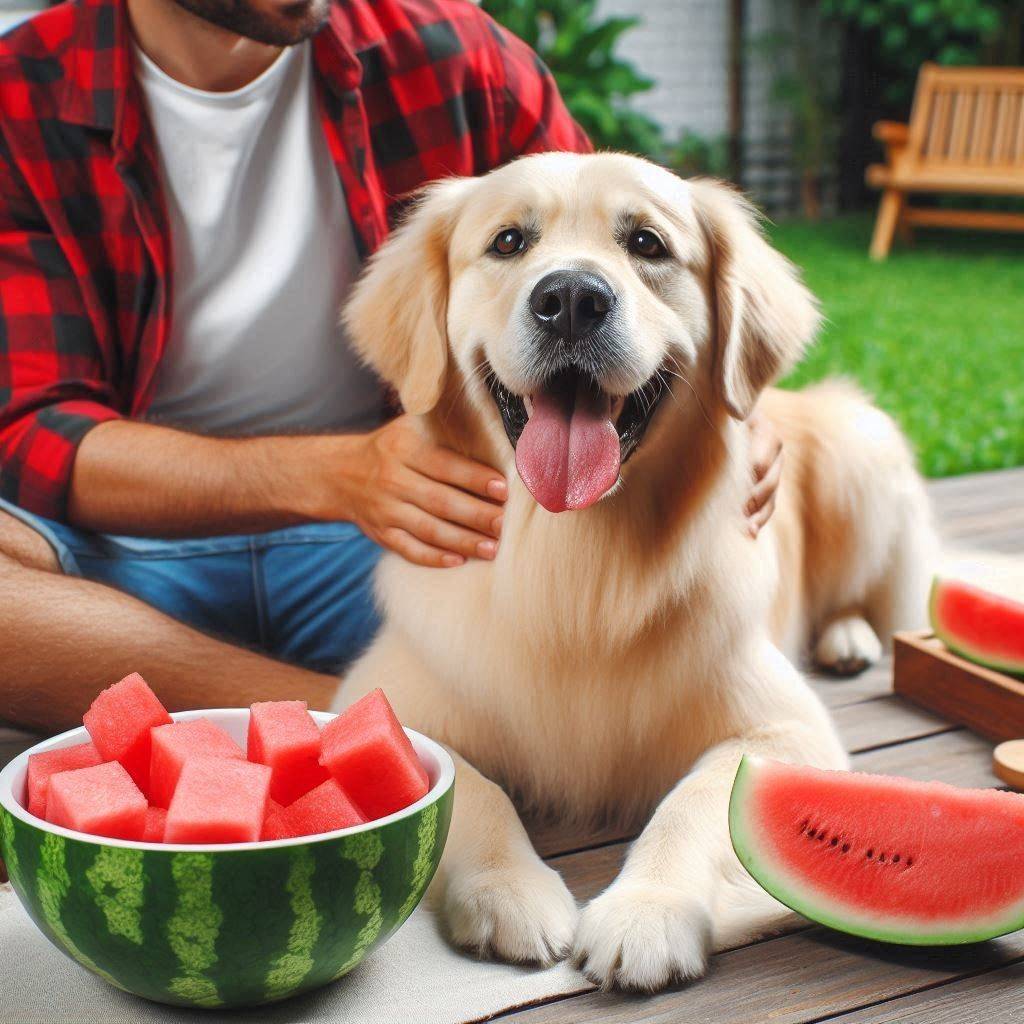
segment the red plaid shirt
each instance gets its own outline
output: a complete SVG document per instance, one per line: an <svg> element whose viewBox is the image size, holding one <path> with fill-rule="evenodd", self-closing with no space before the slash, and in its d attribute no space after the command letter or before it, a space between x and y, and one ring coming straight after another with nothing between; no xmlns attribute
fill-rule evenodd
<svg viewBox="0 0 1024 1024"><path fill-rule="evenodd" d="M42 516L63 519L76 448L91 427L104 420L142 415L152 399L155 372L167 342L170 322L170 235L158 175L154 143L133 73L132 52L123 0L80 0L44 12L0 39L0 496ZM478 175L521 154L545 150L588 150L589 142L564 107L549 72L530 49L465 0L345 0L332 6L330 21L313 41L322 127L343 186L361 257L380 245L404 194L443 175Z"/></svg>

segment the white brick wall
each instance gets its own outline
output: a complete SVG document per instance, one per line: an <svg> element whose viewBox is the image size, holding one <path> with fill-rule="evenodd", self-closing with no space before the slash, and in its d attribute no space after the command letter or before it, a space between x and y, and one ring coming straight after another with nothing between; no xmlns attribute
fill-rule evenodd
<svg viewBox="0 0 1024 1024"><path fill-rule="evenodd" d="M642 22L624 37L620 47L622 54L633 62L642 73L657 82L652 91L637 96L636 105L662 124L674 135L686 128L705 136L722 135L727 128L728 80L727 74L728 4L723 0L602 0L600 11L604 14L639 16Z"/></svg>

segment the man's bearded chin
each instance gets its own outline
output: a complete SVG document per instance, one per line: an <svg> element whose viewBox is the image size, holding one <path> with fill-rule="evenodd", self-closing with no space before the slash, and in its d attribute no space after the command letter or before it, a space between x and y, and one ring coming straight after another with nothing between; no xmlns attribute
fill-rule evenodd
<svg viewBox="0 0 1024 1024"><path fill-rule="evenodd" d="M179 5L194 15L236 34L266 44L276 46L290 46L301 42L316 33L328 19L331 0L302 0L281 4L272 0L185 0L175 0Z"/></svg>

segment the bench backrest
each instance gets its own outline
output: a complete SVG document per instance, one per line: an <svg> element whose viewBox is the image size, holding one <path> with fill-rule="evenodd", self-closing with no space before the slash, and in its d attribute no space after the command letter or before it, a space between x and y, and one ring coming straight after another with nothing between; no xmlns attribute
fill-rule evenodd
<svg viewBox="0 0 1024 1024"><path fill-rule="evenodd" d="M919 74L910 121L907 154L915 163L953 170L969 170L982 174L987 170L1002 174L1015 169L1024 170L1024 68L944 67L925 63Z"/></svg>

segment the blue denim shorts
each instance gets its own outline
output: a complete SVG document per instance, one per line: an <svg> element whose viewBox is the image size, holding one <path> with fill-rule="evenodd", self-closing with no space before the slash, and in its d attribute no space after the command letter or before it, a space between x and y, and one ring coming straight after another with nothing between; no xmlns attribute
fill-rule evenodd
<svg viewBox="0 0 1024 1024"><path fill-rule="evenodd" d="M382 550L351 524L342 522L296 526L260 534L221 536L197 539L156 539L94 534L34 515L0 499L0 508L35 530L50 544L66 574L110 585L201 631L312 670L332 673L341 670L363 651L378 629L379 617L373 600L373 575Z"/></svg>

